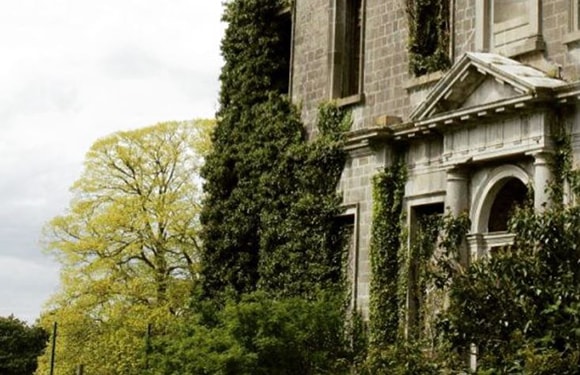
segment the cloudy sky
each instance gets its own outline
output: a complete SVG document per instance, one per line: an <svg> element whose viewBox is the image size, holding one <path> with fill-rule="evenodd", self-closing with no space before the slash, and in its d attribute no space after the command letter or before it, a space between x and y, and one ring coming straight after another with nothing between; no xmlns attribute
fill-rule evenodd
<svg viewBox="0 0 580 375"><path fill-rule="evenodd" d="M58 266L43 252L39 243L41 229L48 220L64 211L70 198L68 189L80 174L85 153L94 141L113 132L147 126L161 121L213 117L217 104L219 68L223 65L218 48L225 25L220 22L221 0L7 0L0 4L0 316L14 315L32 323L38 316L44 302L58 288Z"/></svg>

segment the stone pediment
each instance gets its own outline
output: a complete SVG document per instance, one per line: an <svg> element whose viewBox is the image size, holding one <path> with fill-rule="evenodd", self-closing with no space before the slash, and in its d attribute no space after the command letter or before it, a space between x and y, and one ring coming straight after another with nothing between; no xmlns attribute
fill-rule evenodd
<svg viewBox="0 0 580 375"><path fill-rule="evenodd" d="M541 71L500 55L489 53L474 53L470 52L463 55L437 84L433 88L425 100L410 114L411 122L421 122L430 118L443 116L455 112L463 112L468 108L488 107L496 102L499 106L506 102L532 100L543 95L552 95L554 89L564 86L566 82L560 79L553 78Z"/></svg>

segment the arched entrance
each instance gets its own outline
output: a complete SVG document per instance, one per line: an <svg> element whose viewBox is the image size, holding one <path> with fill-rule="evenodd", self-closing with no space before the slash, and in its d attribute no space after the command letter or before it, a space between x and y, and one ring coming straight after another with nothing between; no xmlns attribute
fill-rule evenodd
<svg viewBox="0 0 580 375"><path fill-rule="evenodd" d="M528 195L527 185L530 181L529 175L521 167L514 165L505 165L492 170L476 190L472 207L472 232L468 237L468 242L473 259L487 254L494 248L507 245L513 243L513 235L508 232L508 221L515 207L524 203Z"/></svg>

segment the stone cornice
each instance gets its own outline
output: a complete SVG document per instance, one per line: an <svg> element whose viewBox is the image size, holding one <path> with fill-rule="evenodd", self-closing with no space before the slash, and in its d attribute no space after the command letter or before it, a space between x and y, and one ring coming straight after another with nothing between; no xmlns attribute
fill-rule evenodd
<svg viewBox="0 0 580 375"><path fill-rule="evenodd" d="M474 121L489 120L495 117L503 116L507 113L520 112L527 111L534 107L533 105L540 102L544 102L552 97L537 96L530 94L507 99L492 103L466 108L444 113L422 120L407 123L402 126L393 129L393 139L399 140L427 135L435 132L444 132L446 128L468 124Z"/></svg>
<svg viewBox="0 0 580 375"><path fill-rule="evenodd" d="M370 148L376 143L388 139L392 138L392 131L389 127L385 126L376 126L371 128L367 128L351 131L346 134L347 140L346 140L344 149L349 152L362 149Z"/></svg>
<svg viewBox="0 0 580 375"><path fill-rule="evenodd" d="M574 103L580 99L580 81L576 81L568 84L558 89L555 96L559 103Z"/></svg>

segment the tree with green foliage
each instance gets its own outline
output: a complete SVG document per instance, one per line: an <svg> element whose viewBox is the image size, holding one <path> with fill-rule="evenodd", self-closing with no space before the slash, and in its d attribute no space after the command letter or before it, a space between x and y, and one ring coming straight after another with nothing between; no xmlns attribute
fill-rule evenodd
<svg viewBox="0 0 580 375"><path fill-rule="evenodd" d="M31 326L11 315L7 317L0 317L0 374L7 375L32 375L35 371L37 367L37 358L44 352L48 339L48 335L46 331L40 327L36 326Z"/></svg>
<svg viewBox="0 0 580 375"><path fill-rule="evenodd" d="M49 309L42 315L41 324L49 328L55 320L60 325L57 339L57 372L70 373L81 363L92 373L109 373L138 374L143 372L145 350L144 339L148 324L163 325L187 309L192 290L198 278L199 252L199 216L201 196L199 170L209 146L209 135L214 121L197 120L185 122L170 122L132 131L119 132L95 142L87 154L83 174L71 188L74 195L67 213L54 218L46 227L45 240L48 249L62 265L61 290L53 297ZM48 359L46 354L41 360L41 369L46 369Z"/></svg>
<svg viewBox="0 0 580 375"><path fill-rule="evenodd" d="M567 208L550 209L543 213L535 213L532 208L520 210L512 220L512 230L516 235L515 244L471 265L465 274L458 276L453 282L450 295L450 305L445 321L446 333L456 350L467 348L472 342L477 344L479 351L479 369L500 373L550 374L557 373L568 374L577 373L580 363L580 272L578 265L580 261L580 208L576 205Z"/></svg>

